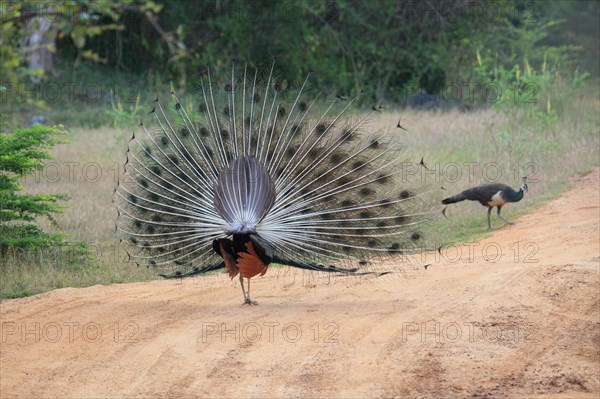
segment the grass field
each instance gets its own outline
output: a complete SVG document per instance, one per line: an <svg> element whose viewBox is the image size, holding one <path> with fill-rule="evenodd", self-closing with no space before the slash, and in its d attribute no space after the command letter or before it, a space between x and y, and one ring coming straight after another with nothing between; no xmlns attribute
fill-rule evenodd
<svg viewBox="0 0 600 399"><path fill-rule="evenodd" d="M392 136L405 144L407 160L417 164L422 156L430 171L415 167L410 177L424 183L427 203L432 213L432 222L422 228L426 236L427 248L433 249L442 244L468 241L487 234L485 208L477 203L464 202L450 206L446 212L448 219L442 218L440 200L471 186L488 182L502 182L518 188L522 176L529 175L529 192L521 202L503 207L503 215L511 221L559 194L566 188L570 177L584 173L599 164L600 127L598 94L578 96L552 125L532 118L517 108L510 112L489 109L470 112L399 110L374 114L369 126L375 129L387 129ZM92 129L70 128L69 143L59 145L52 150L54 158L40 174L23 179L26 190L33 193L67 193L71 198L66 211L55 218L70 242L75 243L73 247L9 257L2 265L1 298L11 298L30 295L62 287L76 287L144 280L156 278L152 270L125 261L126 255L119 246L115 232L116 211L112 197L118 176L122 174L126 143L131 134L129 129L103 127ZM79 242L86 243L90 251L88 255L80 257ZM395 128L399 116L408 132ZM493 227L498 228L502 223L493 215ZM46 222L46 229L54 229Z"/></svg>

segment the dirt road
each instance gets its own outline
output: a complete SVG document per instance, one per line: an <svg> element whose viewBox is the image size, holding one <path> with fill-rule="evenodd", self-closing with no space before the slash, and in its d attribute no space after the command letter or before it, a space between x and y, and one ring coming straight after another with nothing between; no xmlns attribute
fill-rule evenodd
<svg viewBox="0 0 600 399"><path fill-rule="evenodd" d="M324 397L597 398L600 394L600 174L598 170L576 181L572 190L530 215L520 218L515 225L499 230L476 245L448 249L441 257L431 253L421 262L429 268L406 272L400 277L355 280L346 278L328 280L292 270L280 274L270 270L265 277L253 279L252 292L260 306L241 306L241 290L223 274L195 280L153 282L58 290L28 298L6 301L1 303L0 397L106 398L111 397Z"/></svg>

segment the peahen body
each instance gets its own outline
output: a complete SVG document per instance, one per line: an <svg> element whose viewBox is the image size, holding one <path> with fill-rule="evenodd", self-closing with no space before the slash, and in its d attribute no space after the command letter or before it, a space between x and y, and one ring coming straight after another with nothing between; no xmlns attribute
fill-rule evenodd
<svg viewBox="0 0 600 399"><path fill-rule="evenodd" d="M137 248L130 255L157 268L164 277L183 277L225 268L231 278L239 275L245 303L250 304L249 279L265 273L272 262L310 270L352 274L384 274L391 267L385 256L420 249L423 239L419 229L428 214L421 210L418 190L400 179L401 147L380 132L369 128L366 116L346 117L352 101L341 101L308 92L305 81L300 89L293 91L276 82L271 73L261 82L257 74L245 70L237 77L233 71L231 80L223 84L203 81L198 104L184 106L175 95L166 110L158 101L152 112L156 126L153 130L140 123L140 132L129 141L126 166L126 179L117 186L115 198L119 211L118 229L125 240ZM248 288L244 288L244 278L248 279Z"/></svg>
<svg viewBox="0 0 600 399"><path fill-rule="evenodd" d="M493 208L497 206L497 213L498 217L508 224L513 224L509 221L500 215L501 209L505 204L512 202L517 202L521 200L528 189L528 187L524 178L523 184L517 192L508 185L497 183L493 183L470 188L454 196L442 200L442 204L447 205L465 200L478 201L484 206L488 206L487 218L488 224L488 228L491 229L490 215Z"/></svg>

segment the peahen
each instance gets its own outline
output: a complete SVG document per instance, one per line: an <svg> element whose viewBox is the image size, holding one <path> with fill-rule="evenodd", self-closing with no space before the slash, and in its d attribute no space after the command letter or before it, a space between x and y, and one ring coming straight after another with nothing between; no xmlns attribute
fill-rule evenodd
<svg viewBox="0 0 600 399"><path fill-rule="evenodd" d="M271 262L303 269L357 275L370 274L381 275L400 268L399 262L385 259L392 254L408 253L422 248L424 239L419 227L431 215L423 209L419 187L411 187L402 176L401 146L384 133L370 128L367 115L348 115L354 100L342 101L307 90L308 77L299 89L293 90L274 78L273 69L264 78L245 69L223 84L213 83L209 74L200 86L197 105L183 103L172 93L173 101L165 109L157 100L152 112L156 128L150 129L140 122L140 132L132 137L128 146L125 177L114 192L119 214L117 227L123 239L135 247L130 256L157 268L163 277L185 277L225 268L231 279L239 274L245 304L254 304L250 297L250 278L265 273ZM244 278L248 279L248 288L244 288Z"/></svg>
<svg viewBox="0 0 600 399"><path fill-rule="evenodd" d="M524 192L528 191L528 187L526 183L526 178L523 178L523 184L517 192L508 185L497 183L487 184L467 189L460 193L451 197L442 200L442 204L447 205L465 200L478 201L484 206L488 207L487 217L488 225L488 229L491 229L490 215L493 208L497 206L497 216L507 224L513 224L509 221L500 215L501 209L505 204L512 202L518 202L523 198Z"/></svg>

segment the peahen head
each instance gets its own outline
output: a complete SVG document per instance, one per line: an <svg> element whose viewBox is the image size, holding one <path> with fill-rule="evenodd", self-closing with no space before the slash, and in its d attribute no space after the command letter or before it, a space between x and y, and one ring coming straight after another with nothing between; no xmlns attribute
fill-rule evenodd
<svg viewBox="0 0 600 399"><path fill-rule="evenodd" d="M522 179L523 183L520 188L521 191L528 192L528 186L526 182L527 181L527 177L523 177Z"/></svg>

